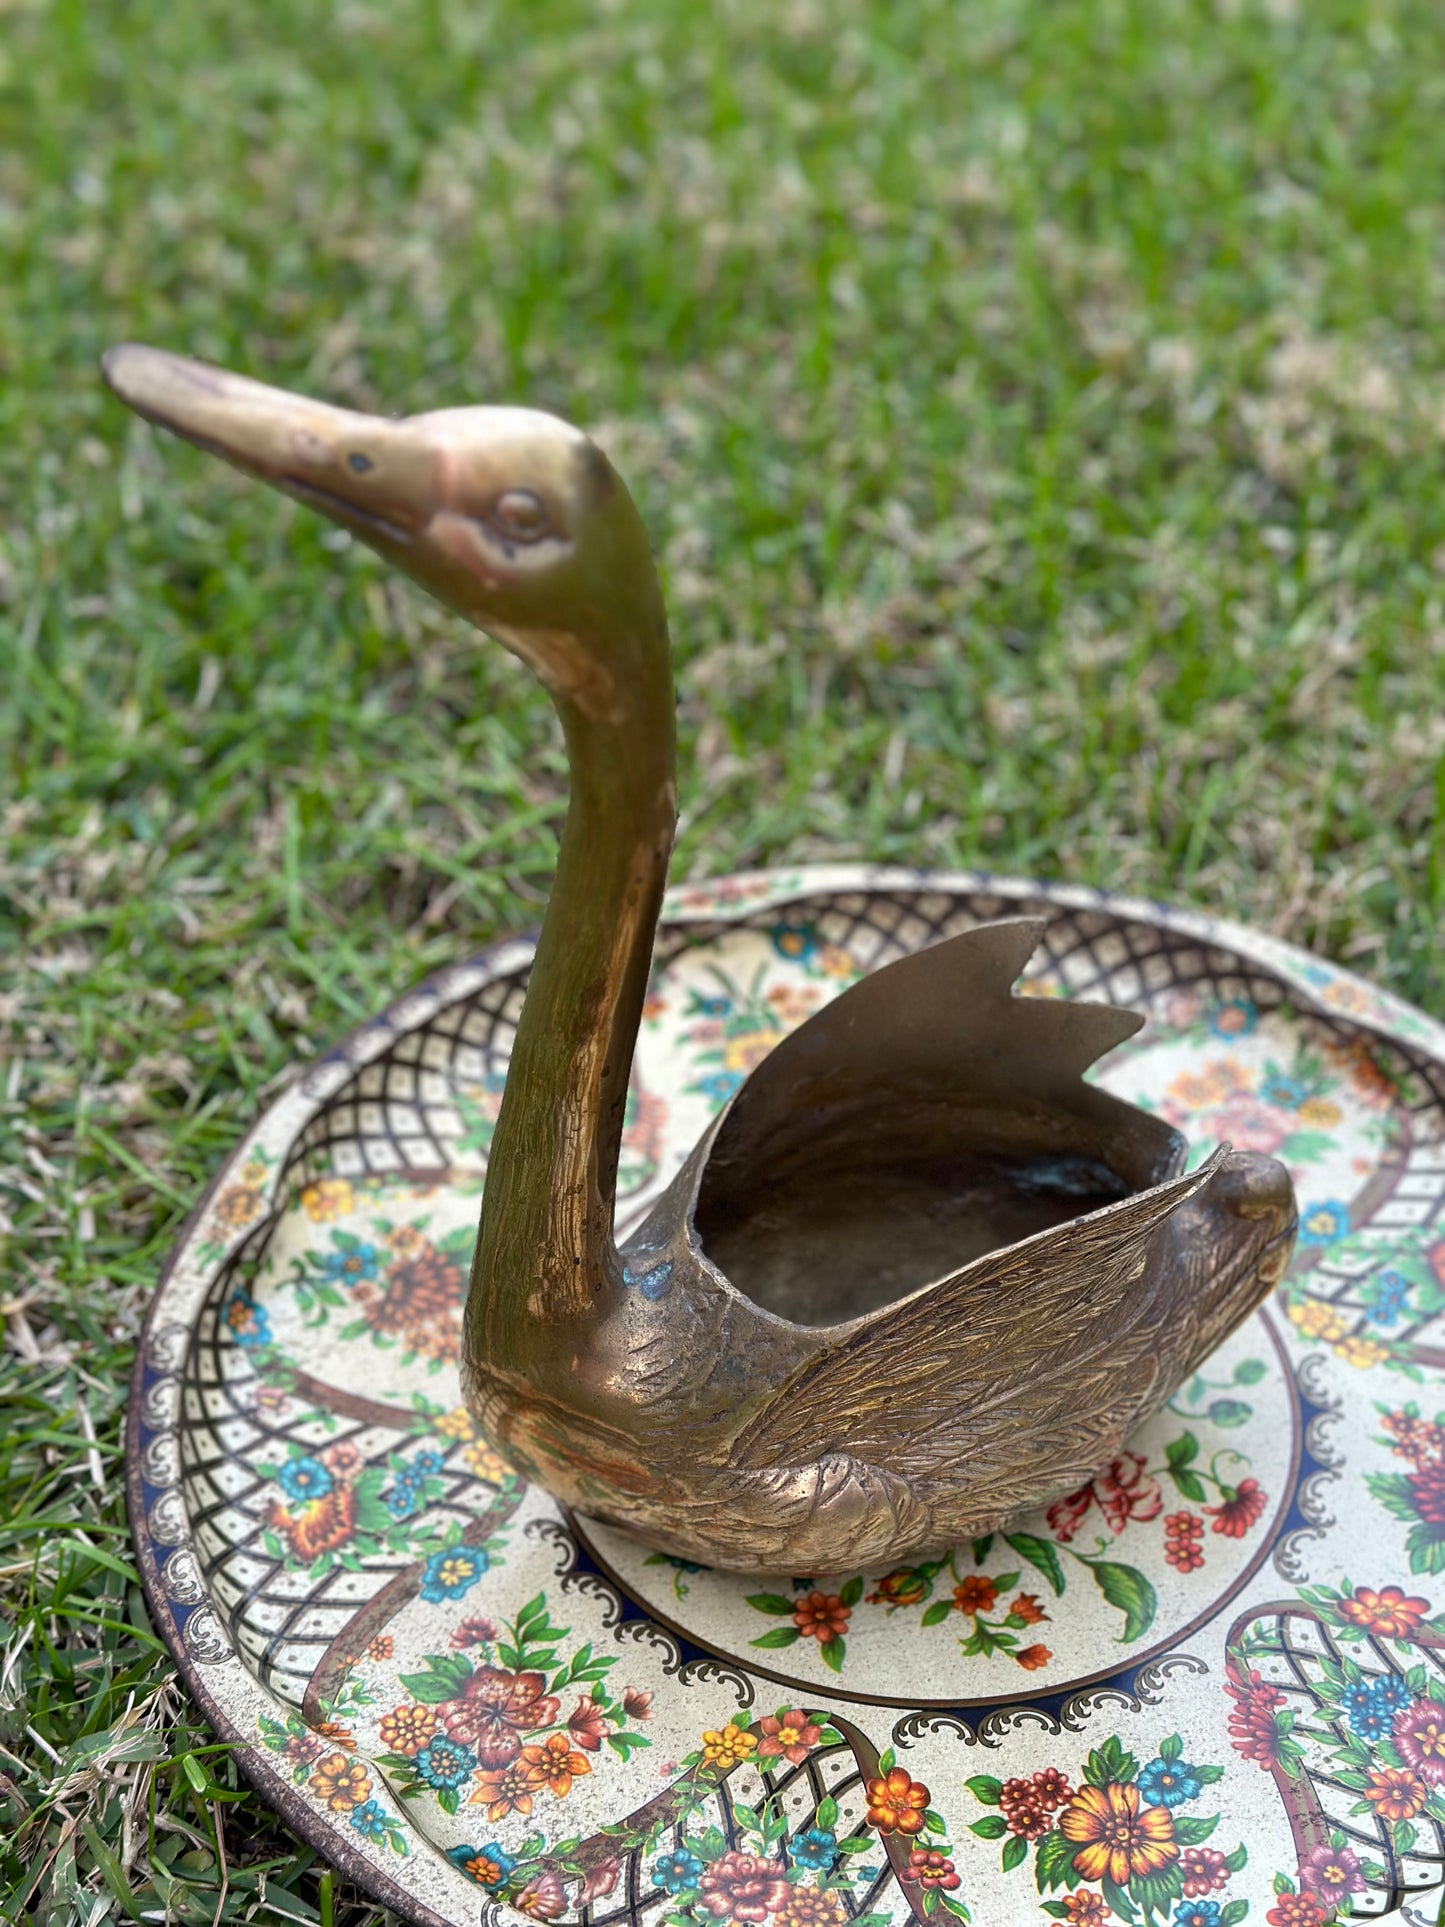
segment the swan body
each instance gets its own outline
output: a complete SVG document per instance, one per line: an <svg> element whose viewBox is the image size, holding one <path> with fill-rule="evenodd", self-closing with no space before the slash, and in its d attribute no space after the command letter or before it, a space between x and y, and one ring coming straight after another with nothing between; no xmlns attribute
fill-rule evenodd
<svg viewBox="0 0 1445 1927"><path fill-rule="evenodd" d="M625 1528L674 1556L743 1571L824 1574L925 1558L1087 1482L1281 1278L1293 1245L1296 1209L1287 1172L1272 1158L1220 1149L1192 1172L1178 1132L1085 1081L1084 1072L1143 1022L1123 1010L1012 993L1044 925L1026 917L980 927L886 966L850 988L775 1047L713 1123L645 1221L620 1250L611 1226L623 1110L675 822L672 676L665 613L640 517L604 454L574 428L531 410L467 408L390 421L333 408L151 349L127 345L106 356L106 379L133 408L325 512L522 658L548 687L565 727L572 801L492 1146L465 1321L464 1391L489 1440L512 1466L571 1506Z"/></svg>

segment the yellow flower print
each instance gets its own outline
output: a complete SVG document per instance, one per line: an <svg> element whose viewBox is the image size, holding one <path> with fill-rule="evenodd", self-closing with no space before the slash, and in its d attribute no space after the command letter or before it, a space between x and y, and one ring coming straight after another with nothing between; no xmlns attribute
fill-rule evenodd
<svg viewBox="0 0 1445 1927"><path fill-rule="evenodd" d="M851 979L859 974L859 968L850 953L838 946L830 944L822 944L816 954L816 963L828 977L839 979Z"/></svg>
<svg viewBox="0 0 1445 1927"><path fill-rule="evenodd" d="M343 1179L329 1179L318 1181L304 1188L300 1196L301 1205L313 1223L330 1223L350 1213L355 1208L355 1192L350 1182Z"/></svg>
<svg viewBox="0 0 1445 1927"><path fill-rule="evenodd" d="M243 1184L254 1187L261 1185L265 1180L267 1173L267 1164L256 1158L252 1158L240 1169L240 1180Z"/></svg>
<svg viewBox="0 0 1445 1927"><path fill-rule="evenodd" d="M771 1051L784 1034L778 1029L759 1029L742 1033L728 1039L724 1046L724 1066L728 1071L750 1073Z"/></svg>
<svg viewBox="0 0 1445 1927"><path fill-rule="evenodd" d="M1352 1336L1344 1339L1334 1345L1335 1354L1356 1368L1365 1369L1378 1364L1388 1356L1388 1347L1373 1339L1360 1336Z"/></svg>
<svg viewBox="0 0 1445 1927"><path fill-rule="evenodd" d="M1342 1115L1340 1107L1330 1100L1314 1096L1300 1104L1298 1111L1300 1121L1311 1128L1330 1129L1341 1123Z"/></svg>
<svg viewBox="0 0 1445 1927"><path fill-rule="evenodd" d="M1343 1338L1348 1329L1348 1321L1334 1306L1313 1297L1292 1302L1287 1309L1287 1315L1305 1339L1320 1339L1330 1342Z"/></svg>
<svg viewBox="0 0 1445 1927"><path fill-rule="evenodd" d="M702 1754L704 1763L726 1769L745 1763L759 1744L756 1736L730 1722L722 1731L705 1731L702 1735Z"/></svg>
<svg viewBox="0 0 1445 1927"><path fill-rule="evenodd" d="M476 1437L475 1429L470 1414L464 1406L458 1406L449 1411L435 1422L435 1429L444 1436L459 1441L469 1441Z"/></svg>
<svg viewBox="0 0 1445 1927"><path fill-rule="evenodd" d="M508 1468L500 1456L489 1446L482 1441L466 1446L462 1454L463 1461L475 1476L493 1483L499 1483L507 1476Z"/></svg>

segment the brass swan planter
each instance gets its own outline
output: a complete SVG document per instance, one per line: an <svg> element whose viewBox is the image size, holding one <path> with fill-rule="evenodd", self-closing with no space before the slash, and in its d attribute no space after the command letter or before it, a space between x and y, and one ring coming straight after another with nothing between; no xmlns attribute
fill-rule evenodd
<svg viewBox="0 0 1445 1927"><path fill-rule="evenodd" d="M1280 1280L1294 1243L1295 1207L1288 1174L1273 1158L1221 1149L1192 1173L1178 1132L1083 1080L1085 1071L1143 1021L1125 1010L1012 995L1043 925L1027 918L984 926L894 963L856 984L791 1034L756 1069L622 1250L613 1241L613 1200L626 1093L675 823L673 692L666 615L645 532L628 492L601 451L576 429L531 410L470 408L387 421L309 401L173 355L128 345L105 356L109 385L138 412L323 511L528 663L549 690L565 728L573 796L493 1140L465 1323L464 1387L481 1426L505 1461L576 1509L611 1521L673 1555L735 1570L826 1574L926 1557L1084 1483Z"/></svg>

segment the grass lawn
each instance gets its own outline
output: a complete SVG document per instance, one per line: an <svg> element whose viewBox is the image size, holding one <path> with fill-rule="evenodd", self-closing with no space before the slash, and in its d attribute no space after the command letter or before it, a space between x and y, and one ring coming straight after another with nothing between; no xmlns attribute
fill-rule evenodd
<svg viewBox="0 0 1445 1927"><path fill-rule="evenodd" d="M504 398L555 409L596 430L633 484L664 563L680 664L684 822L676 876L831 854L1034 872L1213 907L1318 947L1445 1015L1445 12L1436 0L539 0L258 0L2 1L0 32L0 1638L0 1899L38 1927L106 1919L381 1921L267 1816L191 1712L149 1627L128 1559L117 1426L132 1345L160 1260L206 1177L287 1069L439 961L538 915L563 807L564 763L548 705L517 663L426 603L318 519L130 420L95 376L102 346L135 336L380 412Z"/></svg>

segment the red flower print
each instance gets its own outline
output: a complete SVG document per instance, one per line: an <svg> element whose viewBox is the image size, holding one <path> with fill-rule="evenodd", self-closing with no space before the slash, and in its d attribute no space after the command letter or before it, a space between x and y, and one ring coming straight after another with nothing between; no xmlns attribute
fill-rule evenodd
<svg viewBox="0 0 1445 1927"><path fill-rule="evenodd" d="M475 1749L480 1768L497 1770L515 1759L521 1751L523 1733L554 1724L559 1706L558 1698L545 1694L545 1676L534 1670L515 1674L482 1666L464 1684L461 1695L439 1708L448 1737Z"/></svg>
<svg viewBox="0 0 1445 1927"><path fill-rule="evenodd" d="M1380 1816L1391 1821L1405 1821L1413 1819L1424 1807L1428 1798L1428 1790L1422 1777L1411 1769L1385 1768L1369 1772L1363 1797L1372 1804Z"/></svg>
<svg viewBox="0 0 1445 1927"><path fill-rule="evenodd" d="M1405 1764L1430 1785L1438 1787L1445 1784L1445 1708L1430 1699L1418 1699L1395 1716L1392 1737Z"/></svg>
<svg viewBox="0 0 1445 1927"><path fill-rule="evenodd" d="M601 1707L591 1698L579 1698L576 1708L568 1720L568 1729L571 1739L579 1746L591 1751L599 1750L609 1729Z"/></svg>
<svg viewBox="0 0 1445 1927"><path fill-rule="evenodd" d="M641 1721L651 1717L653 1693L634 1687L629 1687L624 1690L622 1701L623 1709L629 1718Z"/></svg>
<svg viewBox="0 0 1445 1927"><path fill-rule="evenodd" d="M1093 1482L1093 1492L1112 1532L1119 1535L1131 1520L1146 1521L1157 1517L1162 1510L1163 1496L1158 1483L1145 1472L1146 1460L1141 1454L1127 1451L1115 1458L1105 1475Z"/></svg>
<svg viewBox="0 0 1445 1927"><path fill-rule="evenodd" d="M1226 1692L1236 1703L1227 1721L1232 1746L1245 1758L1256 1761L1265 1770L1278 1761L1278 1736L1275 1714L1286 1703L1284 1694L1253 1669L1245 1677L1237 1662L1232 1659L1227 1663Z"/></svg>
<svg viewBox="0 0 1445 1927"><path fill-rule="evenodd" d="M1264 1917L1271 1927L1326 1927L1333 1910L1317 1896L1308 1892L1291 1892L1279 1895L1274 1905Z"/></svg>
<svg viewBox="0 0 1445 1927"><path fill-rule="evenodd" d="M1445 1466L1432 1460L1416 1471L1406 1475L1406 1480L1416 1511L1425 1523L1434 1526L1445 1525Z"/></svg>
<svg viewBox="0 0 1445 1927"><path fill-rule="evenodd" d="M1015 1619L1022 1620L1025 1625L1033 1625L1047 1620L1049 1616L1042 1607L1037 1596L1033 1594L1020 1594L1009 1604L1008 1615Z"/></svg>
<svg viewBox="0 0 1445 1927"><path fill-rule="evenodd" d="M1033 1773L1032 1782L1036 1796L1045 1808L1051 1810L1067 1803L1073 1796L1074 1790L1066 1776L1056 1768L1051 1767Z"/></svg>
<svg viewBox="0 0 1445 1927"><path fill-rule="evenodd" d="M1068 1543L1074 1536L1094 1503L1092 1486L1085 1486L1056 1501L1047 1508L1046 1517L1051 1533L1059 1543Z"/></svg>
<svg viewBox="0 0 1445 1927"><path fill-rule="evenodd" d="M793 1612L794 1623L805 1637L813 1637L823 1644L846 1633L850 1618L850 1610L838 1595L828 1595L819 1590L814 1590L796 1603Z"/></svg>
<svg viewBox="0 0 1445 1927"><path fill-rule="evenodd" d="M1042 1644L1033 1644L1016 1652L1013 1656L1018 1664L1025 1670L1039 1670L1046 1666L1053 1657L1051 1649Z"/></svg>
<svg viewBox="0 0 1445 1927"><path fill-rule="evenodd" d="M786 1758L790 1763L797 1764L803 1762L811 1748L817 1745L821 1737L821 1727L809 1721L805 1711L794 1709L781 1711L777 1716L766 1716L758 1722L763 1737L757 1749L759 1757Z"/></svg>
<svg viewBox="0 0 1445 1927"><path fill-rule="evenodd" d="M1073 1893L1067 1894L1063 1897L1064 1918L1069 1927L1105 1927L1114 1917L1098 1893L1089 1889L1081 1889Z"/></svg>
<svg viewBox="0 0 1445 1927"><path fill-rule="evenodd" d="M1166 1562L1185 1575L1200 1568L1204 1563L1204 1554L1200 1542L1203 1531L1203 1518L1188 1511L1182 1511L1167 1516L1165 1520L1166 1541L1164 1555Z"/></svg>
<svg viewBox="0 0 1445 1927"><path fill-rule="evenodd" d="M1263 1514L1268 1502L1268 1496L1254 1478L1245 1478L1234 1491L1233 1496L1217 1506L1204 1508L1205 1513L1213 1519L1212 1532L1241 1539Z"/></svg>
<svg viewBox="0 0 1445 1927"><path fill-rule="evenodd" d="M995 1604L998 1596L996 1587L992 1581L980 1575L970 1575L954 1588L954 1600L956 1608L962 1613L969 1615L989 1612Z"/></svg>
<svg viewBox="0 0 1445 1927"><path fill-rule="evenodd" d="M558 1875L550 1868L531 1878L510 1903L516 1910L535 1919L553 1920L566 1911L566 1895Z"/></svg>
<svg viewBox="0 0 1445 1927"><path fill-rule="evenodd" d="M866 1781L867 1821L882 1834L899 1833L913 1836L922 1831L931 1801L930 1791L925 1784L913 1780L905 1770L894 1767L886 1776Z"/></svg>
<svg viewBox="0 0 1445 1927"><path fill-rule="evenodd" d="M711 1865L700 1878L701 1897L698 1905L716 1921L728 1920L749 1923L756 1927L788 1900L790 1887L779 1864L737 1851L729 1851Z"/></svg>
<svg viewBox="0 0 1445 1927"><path fill-rule="evenodd" d="M1341 1599L1338 1610L1341 1617L1369 1632L1383 1637L1397 1639L1408 1638L1417 1632L1430 1609L1430 1602L1426 1598L1405 1594L1399 1586L1388 1585L1379 1591L1364 1587L1357 1588L1352 1595Z"/></svg>
<svg viewBox="0 0 1445 1927"><path fill-rule="evenodd" d="M449 1642L453 1649L464 1650L473 1646L484 1646L497 1638L497 1629L494 1623L485 1617L469 1617L452 1631Z"/></svg>
<svg viewBox="0 0 1445 1927"><path fill-rule="evenodd" d="M929 1889L955 1890L962 1884L951 1859L936 1851L915 1848L910 1851L907 1867L901 1877L905 1880Z"/></svg>
<svg viewBox="0 0 1445 1927"><path fill-rule="evenodd" d="M928 1582L916 1569L904 1568L890 1572L879 1581L877 1590L867 1595L868 1603L884 1604L890 1607L915 1605L922 1601L928 1590Z"/></svg>
<svg viewBox="0 0 1445 1927"><path fill-rule="evenodd" d="M1184 1883L1183 1893L1185 1898L1197 1898L1222 1889L1229 1880L1230 1872L1225 1855L1216 1849L1204 1847L1185 1847L1181 1853L1180 1865Z"/></svg>
<svg viewBox="0 0 1445 1927"><path fill-rule="evenodd" d="M999 1806L1010 1833L1023 1837L1031 1842L1039 1840L1050 1828L1051 1816L1031 1779L1013 1778L1003 1783L999 1798Z"/></svg>
<svg viewBox="0 0 1445 1927"><path fill-rule="evenodd" d="M600 1861L586 1873L578 1898L578 1908L582 1907L599 1898L603 1898L614 1892L622 1871L620 1859L614 1854Z"/></svg>

